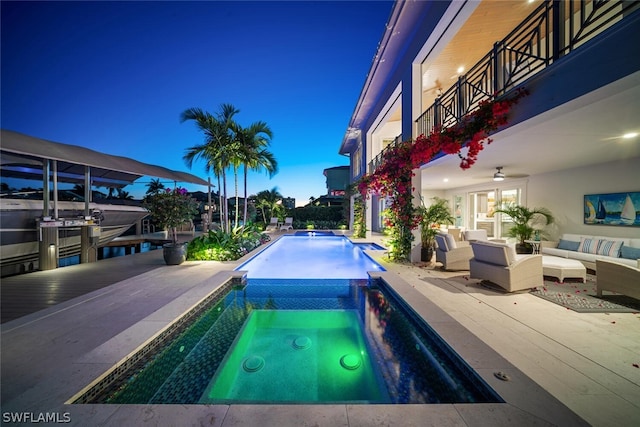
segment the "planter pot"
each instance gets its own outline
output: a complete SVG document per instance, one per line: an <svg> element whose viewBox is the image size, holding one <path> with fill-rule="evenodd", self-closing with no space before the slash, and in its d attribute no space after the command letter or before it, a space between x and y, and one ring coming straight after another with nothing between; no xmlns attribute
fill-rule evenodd
<svg viewBox="0 0 640 427"><path fill-rule="evenodd" d="M526 243L522 244L517 242L516 247L516 253L519 254L532 254L533 252L533 248L530 244Z"/></svg>
<svg viewBox="0 0 640 427"><path fill-rule="evenodd" d="M432 259L434 254L434 249L431 247L422 247L421 250L421 261L426 262L431 262Z"/></svg>
<svg viewBox="0 0 640 427"><path fill-rule="evenodd" d="M183 263L186 259L187 249L187 243L178 243L176 244L171 243L163 245L163 255L166 265L179 265Z"/></svg>

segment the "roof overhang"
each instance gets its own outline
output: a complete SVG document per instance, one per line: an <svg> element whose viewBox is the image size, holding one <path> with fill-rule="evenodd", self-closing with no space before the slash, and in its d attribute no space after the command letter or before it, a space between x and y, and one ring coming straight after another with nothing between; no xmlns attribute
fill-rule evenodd
<svg viewBox="0 0 640 427"><path fill-rule="evenodd" d="M372 116L376 113L375 109L384 95L385 88L398 86L403 75L398 74L398 70L405 66L405 62L414 59L407 56L407 46L411 45L415 36L416 28L422 25L431 26L436 24L451 2L407 1L395 1L386 26L357 102L339 150L339 154L347 155L355 150L359 142L360 132L366 132Z"/></svg>
<svg viewBox="0 0 640 427"><path fill-rule="evenodd" d="M143 176L167 179L177 182L204 185L208 185L207 181L189 173L170 170L164 167L143 163L133 159L101 153L84 147L45 140L13 131L1 129L1 159L0 172L3 177L15 178L36 179L42 175L42 165L49 160L55 160L58 178L60 182L83 183L86 167L90 167L90 174L93 185L111 187L122 187L128 185Z"/></svg>

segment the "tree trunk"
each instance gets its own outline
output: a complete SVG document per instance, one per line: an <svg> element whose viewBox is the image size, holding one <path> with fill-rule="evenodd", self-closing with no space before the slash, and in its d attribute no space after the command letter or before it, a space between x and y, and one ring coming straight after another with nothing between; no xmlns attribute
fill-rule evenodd
<svg viewBox="0 0 640 427"><path fill-rule="evenodd" d="M245 225L246 227L247 221L248 206L247 199L247 186L248 172L246 164L244 167L244 199L243 220L243 225Z"/></svg>
<svg viewBox="0 0 640 427"><path fill-rule="evenodd" d="M227 195L226 172L223 171L222 175L223 181L223 190L224 194L223 199L223 203L221 206L222 211L223 215L223 221L222 228L225 232L229 233L229 221L228 214Z"/></svg>
<svg viewBox="0 0 640 427"><path fill-rule="evenodd" d="M234 179L235 201L235 214L234 223L236 228L238 227L239 207L238 185L238 177L237 168L238 167L234 166Z"/></svg>

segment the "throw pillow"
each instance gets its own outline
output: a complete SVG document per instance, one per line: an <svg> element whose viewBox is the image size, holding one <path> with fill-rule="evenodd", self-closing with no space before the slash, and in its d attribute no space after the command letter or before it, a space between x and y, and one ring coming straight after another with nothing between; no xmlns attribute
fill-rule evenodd
<svg viewBox="0 0 640 427"><path fill-rule="evenodd" d="M640 259L640 248L637 248L629 246L625 246L623 245L621 249L621 257L627 259Z"/></svg>
<svg viewBox="0 0 640 427"><path fill-rule="evenodd" d="M588 253L592 254L596 254L600 241L599 239L585 238L581 237L580 243L578 248L578 252Z"/></svg>
<svg viewBox="0 0 640 427"><path fill-rule="evenodd" d="M441 250L445 252L449 252L449 248L447 244L447 240L444 235L439 233L435 235L435 239L437 247Z"/></svg>
<svg viewBox="0 0 640 427"><path fill-rule="evenodd" d="M579 245L580 247L580 242L567 240L560 239L557 248L560 249L572 251L578 251Z"/></svg>
<svg viewBox="0 0 640 427"><path fill-rule="evenodd" d="M621 248L623 245L623 241L609 240L601 240L597 250L597 254L602 255L613 257L619 257Z"/></svg>
<svg viewBox="0 0 640 427"><path fill-rule="evenodd" d="M457 246L453 235L448 233L444 235L446 236L445 237L448 248L448 250L452 250L456 248Z"/></svg>

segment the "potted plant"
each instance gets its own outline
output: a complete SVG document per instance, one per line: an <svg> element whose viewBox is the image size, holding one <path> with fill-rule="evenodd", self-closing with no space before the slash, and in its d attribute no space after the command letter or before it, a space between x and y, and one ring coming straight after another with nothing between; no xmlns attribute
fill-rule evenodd
<svg viewBox="0 0 640 427"><path fill-rule="evenodd" d="M428 208L423 205L417 208L417 218L420 226L421 240L421 261L431 261L434 252L435 244L435 236L442 224L453 224L455 220L450 211L447 200L437 197L432 198L433 203Z"/></svg>
<svg viewBox="0 0 640 427"><path fill-rule="evenodd" d="M539 237L542 230L536 226L552 224L555 220L551 212L545 208L530 208L512 203L507 205L500 205L495 209L494 213L501 213L507 215L513 223L507 232L507 236L516 238L518 241L516 248L516 253L532 253L532 246L528 244L524 240L530 240L534 234Z"/></svg>
<svg viewBox="0 0 640 427"><path fill-rule="evenodd" d="M149 210L156 224L168 231L171 242L163 245L163 255L166 263L170 265L176 265L180 264L186 260L186 243L178 243L177 236L177 227L187 221L190 221L198 212L198 202L188 195L187 189L177 187L173 189L167 189L163 191L158 191L145 197L144 204Z"/></svg>

